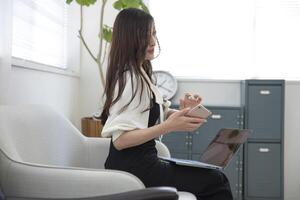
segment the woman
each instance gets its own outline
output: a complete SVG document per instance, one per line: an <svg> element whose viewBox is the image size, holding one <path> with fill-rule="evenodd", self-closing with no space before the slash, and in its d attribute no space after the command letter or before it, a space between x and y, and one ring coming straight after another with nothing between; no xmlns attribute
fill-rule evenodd
<svg viewBox="0 0 300 200"><path fill-rule="evenodd" d="M180 101L181 106L181 110L177 111L168 109L169 103L163 100L152 80L152 68L150 60L154 59L154 48L156 44L156 39L154 22L152 16L138 9L125 9L120 12L115 20L107 73L105 92L106 100L101 118L105 124L102 133L103 136L112 138L109 154L105 164L106 168L126 171L135 175L144 183L146 187L157 186L170 186L175 187L179 190L188 191L194 194L200 199L214 199L223 200L232 199L232 196L227 178L221 172L214 170L181 166L161 160L157 156L154 139L174 131L192 131L198 128L201 124L205 122L205 119L190 117L186 116L189 108L199 103L202 100L197 95L193 96L188 94L184 99ZM160 124L156 123L160 117Z"/></svg>

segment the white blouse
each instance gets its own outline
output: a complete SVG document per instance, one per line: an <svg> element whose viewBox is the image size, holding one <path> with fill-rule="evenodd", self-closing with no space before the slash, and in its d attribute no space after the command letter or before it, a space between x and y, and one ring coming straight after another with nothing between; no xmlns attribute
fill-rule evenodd
<svg viewBox="0 0 300 200"><path fill-rule="evenodd" d="M137 80L135 76L131 77L130 73L126 71L126 81L124 90L122 95L118 101L113 105L111 107L109 111L110 115L108 117L101 134L104 137L112 137L113 142L124 132L125 132L137 129L143 129L148 128L148 124L150 109L150 103L152 96L152 91L155 96L156 103L159 104L160 110L160 122L164 121L170 105L171 105L170 101L164 101L160 93L157 88L150 80L146 73L142 68L142 72L146 79L144 83L144 87L141 95L141 80ZM137 92L132 101L125 110L121 111L124 106L128 104L131 99L133 94L132 92L136 90L137 87ZM118 90L118 87L115 88L114 98L116 98ZM150 85L151 93L147 86L146 81Z"/></svg>

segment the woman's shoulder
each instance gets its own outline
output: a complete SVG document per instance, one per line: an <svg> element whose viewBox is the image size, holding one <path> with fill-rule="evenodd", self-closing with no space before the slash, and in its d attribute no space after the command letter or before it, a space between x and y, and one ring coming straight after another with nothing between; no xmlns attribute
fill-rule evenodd
<svg viewBox="0 0 300 200"><path fill-rule="evenodd" d="M150 90L148 88L145 83L142 83L143 80L138 76L137 76L129 71L125 71L127 72L124 72L124 82L122 94L118 101L114 105L114 107L118 107L122 108L124 105L128 105L130 107L134 108L141 107L142 110L147 109L150 103L149 98L151 98ZM114 96L116 97L119 91L118 87L120 86L117 83Z"/></svg>
<svg viewBox="0 0 300 200"><path fill-rule="evenodd" d="M140 90L139 89L139 88L144 82L145 84L145 81L142 77L141 75L137 74L134 73L129 71L130 70L128 70L124 72L125 83L125 87L136 89Z"/></svg>

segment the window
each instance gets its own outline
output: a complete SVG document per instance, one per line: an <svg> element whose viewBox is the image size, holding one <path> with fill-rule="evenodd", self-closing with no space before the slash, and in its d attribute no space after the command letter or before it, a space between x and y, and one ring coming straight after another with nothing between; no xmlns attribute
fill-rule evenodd
<svg viewBox="0 0 300 200"><path fill-rule="evenodd" d="M229 79L260 78L273 78L300 79L299 67L300 63L300 0L211 0L207 1L189 0L182 1L176 0L166 0L162 1L150 0L149 5L151 13L154 17L157 31L157 35L161 45L162 50L160 56L153 61L154 70L166 70L177 76L205 78L210 79Z"/></svg>
<svg viewBox="0 0 300 200"><path fill-rule="evenodd" d="M52 67L63 69L67 68L67 58L66 54L67 50L67 6L64 0L13 0L13 28L12 51L12 56L18 60L29 61L35 64L37 63Z"/></svg>

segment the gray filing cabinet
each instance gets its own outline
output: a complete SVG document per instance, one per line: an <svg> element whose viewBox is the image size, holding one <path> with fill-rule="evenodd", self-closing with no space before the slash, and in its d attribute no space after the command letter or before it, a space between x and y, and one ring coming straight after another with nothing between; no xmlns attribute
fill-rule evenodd
<svg viewBox="0 0 300 200"><path fill-rule="evenodd" d="M193 132L189 132L185 133L181 132L169 134L165 135L162 140L168 147L171 153L172 157L178 158L198 160L204 150L217 133L219 129L224 128L242 128L244 119L243 118L243 113L241 107L216 107L206 107L213 112L212 116L207 120L209 121L197 130ZM241 148L239 152L233 159L230 164L226 169L225 172L230 182L233 194L236 199L242 199L243 183L242 179L243 167L243 148Z"/></svg>
<svg viewBox="0 0 300 200"><path fill-rule="evenodd" d="M245 174L244 185L245 194L244 196L246 200L283 200L283 148L284 118L284 80L247 80L242 83L242 100L245 110L245 128L252 129L253 131L245 145L245 154L244 158L245 162Z"/></svg>

